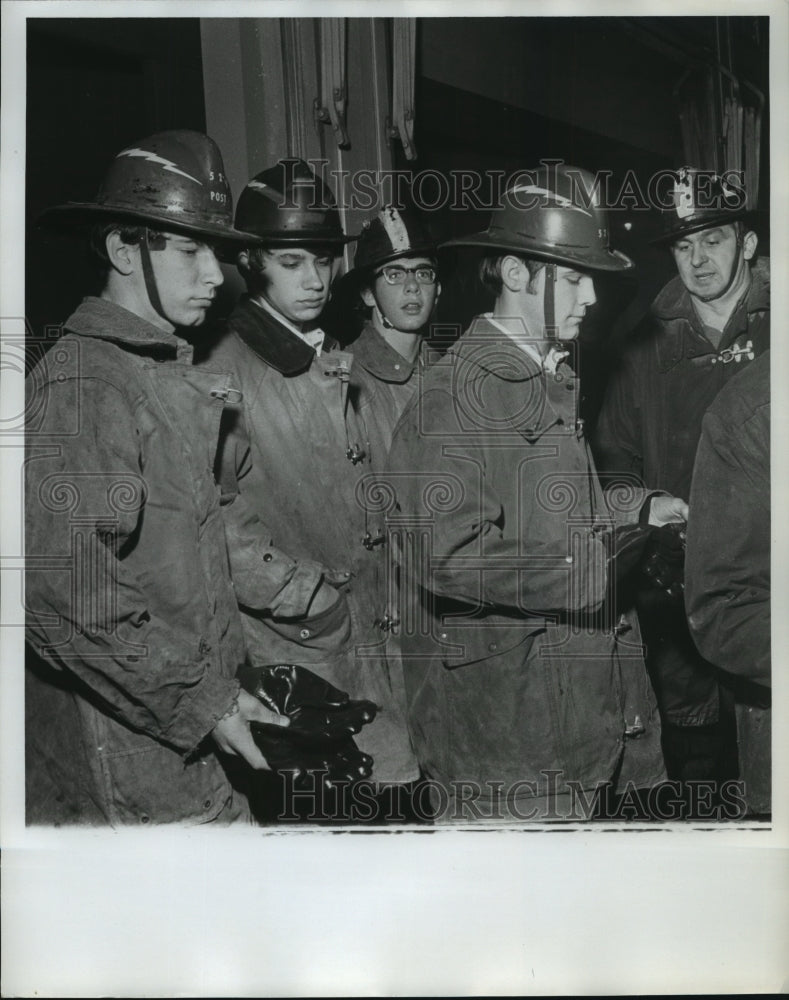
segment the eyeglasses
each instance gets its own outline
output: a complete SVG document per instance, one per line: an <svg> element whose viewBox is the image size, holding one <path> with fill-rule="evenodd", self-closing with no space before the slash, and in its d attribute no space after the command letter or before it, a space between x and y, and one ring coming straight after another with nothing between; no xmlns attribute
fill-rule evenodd
<svg viewBox="0 0 789 1000"><path fill-rule="evenodd" d="M391 285L399 285L405 283L408 275L415 275L417 282L421 285L431 285L435 283L437 274L435 268L427 266L422 266L407 268L400 266L393 265L384 267L379 271L375 273L375 277L383 276L386 282Z"/></svg>

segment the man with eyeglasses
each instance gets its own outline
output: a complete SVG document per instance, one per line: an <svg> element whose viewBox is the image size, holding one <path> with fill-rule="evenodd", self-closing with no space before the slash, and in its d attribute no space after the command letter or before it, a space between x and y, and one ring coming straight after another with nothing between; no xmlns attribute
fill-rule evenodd
<svg viewBox="0 0 789 1000"><path fill-rule="evenodd" d="M238 425L226 425L221 477L231 490L238 489L267 528L273 545L297 565L287 602L275 603L263 615L242 603L242 621L253 666L287 663L307 667L354 699L374 701L380 712L356 739L359 749L373 758L372 784L362 805L338 794L325 795L316 778L315 795L282 796L279 785L254 798L259 819L363 821L396 818L397 787L419 777L405 722L403 688L397 665L386 659L387 624L382 513L366 509L359 499L371 467L372 443L349 386L354 358L335 347L319 326L342 248L347 241L333 194L306 162L289 157L252 177L239 198L235 223L250 235L237 260L247 288L202 364L211 369L232 372L243 395L236 403ZM232 504L227 510L228 542L233 553L244 546L244 525L235 524ZM248 446L250 462L238 461Z"/></svg>
<svg viewBox="0 0 789 1000"><path fill-rule="evenodd" d="M595 303L594 273L629 270L633 262L608 246L606 215L599 203L592 174L572 167L554 165L519 174L509 185L486 230L445 244L481 248L480 276L495 297L492 313L481 315L443 357L425 371L420 391L407 405L394 434L387 476L399 503L389 520L401 552L403 577L401 638L411 732L420 762L429 780L436 821L581 819L593 816L603 787L615 797L643 794L664 779L656 703L647 678L635 615L617 604L616 579L631 570L654 526L682 517L687 507L669 496L650 496L638 488L607 497L600 486L578 414L579 380L569 361L585 312Z"/></svg>
<svg viewBox="0 0 789 1000"><path fill-rule="evenodd" d="M352 384L357 385L359 404L371 441L371 459L375 469L383 468L391 441L392 432L425 367L425 334L440 293L437 274L436 243L416 210L387 206L365 223L356 243L353 267L342 280L349 293L355 292L359 309L363 311L365 321L360 336L348 347L354 357Z"/></svg>

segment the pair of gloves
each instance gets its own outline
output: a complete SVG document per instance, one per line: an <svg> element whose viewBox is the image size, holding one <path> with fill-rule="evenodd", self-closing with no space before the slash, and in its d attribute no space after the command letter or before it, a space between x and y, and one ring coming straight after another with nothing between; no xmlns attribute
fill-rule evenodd
<svg viewBox="0 0 789 1000"><path fill-rule="evenodd" d="M670 598L682 600L684 585L685 533L687 528L683 521L663 525L659 527L649 526L629 525L618 528L609 535L609 578L619 583L629 578L637 570L647 586L663 592Z"/></svg>
<svg viewBox="0 0 789 1000"><path fill-rule="evenodd" d="M349 699L348 695L305 667L289 664L275 664L261 667L242 666L237 673L242 686L268 708L291 719L288 727L257 723L250 724L253 737L273 771L291 774L295 789L312 789L317 778L328 788L339 781L353 783L372 775L373 759L358 749L353 737L375 718L378 707L371 701Z"/></svg>

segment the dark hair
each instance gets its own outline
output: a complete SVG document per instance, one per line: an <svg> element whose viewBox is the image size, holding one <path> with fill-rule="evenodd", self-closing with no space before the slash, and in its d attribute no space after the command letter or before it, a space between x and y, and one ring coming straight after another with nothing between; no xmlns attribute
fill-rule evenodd
<svg viewBox="0 0 789 1000"><path fill-rule="evenodd" d="M275 250L280 249L284 250L293 249L306 250L318 256L325 254L335 259L341 252L336 246L329 244L314 244L306 242L298 244L262 246L255 246L248 249L248 266L238 262L237 267L246 284L249 294L264 293L269 283L266 273L266 255Z"/></svg>
<svg viewBox="0 0 789 1000"><path fill-rule="evenodd" d="M500 295L503 289L503 283L501 275L501 263L506 256L513 256L523 261L529 272L530 277L528 289L532 294L535 290L537 277L540 271L546 266L544 262L515 253L509 253L493 256L485 256L479 264L479 278L486 290L496 297Z"/></svg>
<svg viewBox="0 0 789 1000"><path fill-rule="evenodd" d="M90 260L101 276L106 277L110 269L110 263L106 249L106 239L113 232L118 232L122 241L127 244L138 244L144 239L148 227L116 221L96 224L89 232L88 249Z"/></svg>

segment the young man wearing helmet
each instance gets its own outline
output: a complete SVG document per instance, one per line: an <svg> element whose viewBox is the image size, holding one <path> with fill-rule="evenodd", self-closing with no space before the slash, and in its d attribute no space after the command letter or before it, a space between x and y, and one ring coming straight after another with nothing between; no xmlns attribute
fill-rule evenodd
<svg viewBox="0 0 789 1000"><path fill-rule="evenodd" d="M373 700L382 710L356 739L360 749L374 758L372 780L379 786L407 785L419 775L406 729L400 665L386 661L387 628L382 513L367 508L362 498L371 463L371 440L349 388L353 356L329 343L318 323L329 293L336 261L346 241L333 195L303 160L287 159L253 177L239 198L235 224L251 236L237 259L249 291L236 306L204 365L232 372L243 394L243 417L249 437L251 466L243 471L241 491L265 523L274 545L297 563L301 591L286 609L262 615L242 604L242 620L253 664L293 663L308 667L354 698ZM272 789L274 809L286 809L288 818L382 819L386 801L372 802L380 786L367 799L372 816L342 814L347 804L316 797L313 802L280 800ZM236 430L229 428L223 474L232 479L236 470ZM231 554L244 545L230 507L227 524Z"/></svg>
<svg viewBox="0 0 789 1000"><path fill-rule="evenodd" d="M40 361L29 377L28 453L26 467L26 599L27 605L26 782L28 823L139 823L229 821L249 816L247 802L233 791L217 752L242 757L253 769L268 767L250 734L251 721L280 723L282 719L240 689L234 673L244 658L243 637L228 565L223 524L213 474L223 400L232 390L229 378L197 371L191 366L192 350L181 330L200 327L222 279L216 249L240 244L245 237L233 228L231 196L218 148L209 137L189 130L155 134L120 151L111 165L94 202L62 205L44 214L51 225L86 228L104 282L99 296L86 298L66 322L64 335ZM254 541L261 562L268 549Z"/></svg>
<svg viewBox="0 0 789 1000"><path fill-rule="evenodd" d="M359 305L367 315L360 336L348 347L354 357L352 384L357 385L359 405L371 440L371 459L378 469L383 468L394 428L406 403L414 391L425 364L424 336L440 293L437 269L436 244L416 210L387 206L365 224L357 240L352 270L341 280L358 295Z"/></svg>
<svg viewBox="0 0 789 1000"><path fill-rule="evenodd" d="M595 436L595 448L600 466L608 473L638 474L649 489L664 489L684 498L689 497L694 459L705 412L729 379L769 347L769 262L755 259L758 240L745 207L743 190L726 184L725 179L696 169L681 168L674 177L673 206L662 213L663 232L655 242L668 247L679 272L658 295L633 337L609 383ZM675 597L643 587L638 594L639 613L647 647L647 661L659 701L667 766L671 779L721 781L738 775L731 699L716 670L699 655L688 630L680 589Z"/></svg>
<svg viewBox="0 0 789 1000"><path fill-rule="evenodd" d="M585 312L595 301L593 273L629 269L631 261L608 247L606 218L591 192L593 179L586 171L556 165L520 175L509 186L486 231L449 242L483 249L481 276L495 294L493 312L479 317L444 357L425 372L419 394L409 402L395 432L388 467L400 507L389 521L404 554L404 622L401 632L411 730L421 765L432 781L437 820L580 818L578 794L590 798L606 782L616 791L651 788L664 778L657 714L632 614L613 613L615 567L637 556L652 526L680 517L687 507L668 496L650 496L638 489L607 498L600 487L577 413L579 387L577 374L566 362Z"/></svg>

